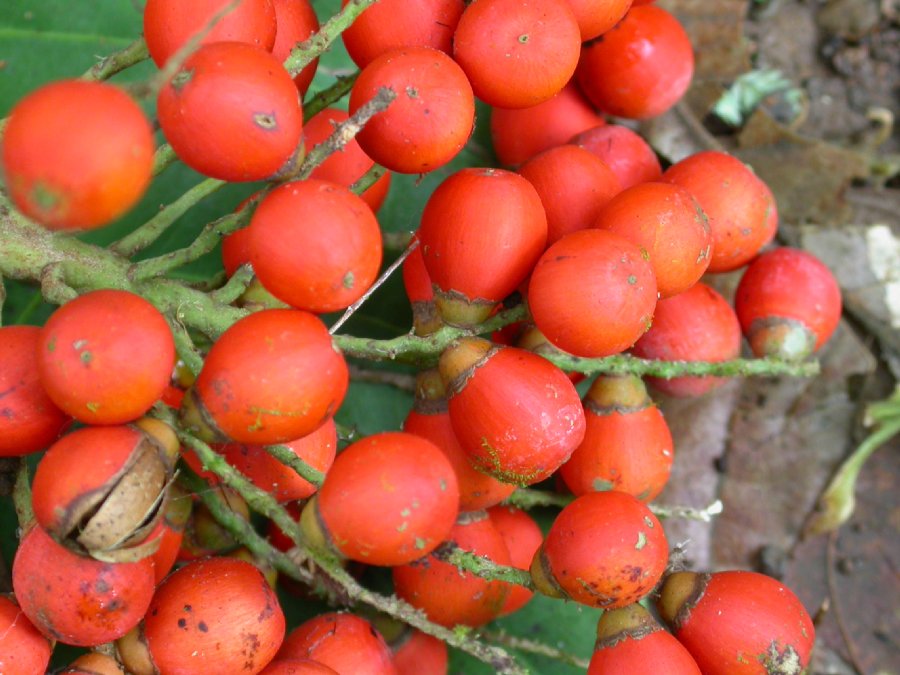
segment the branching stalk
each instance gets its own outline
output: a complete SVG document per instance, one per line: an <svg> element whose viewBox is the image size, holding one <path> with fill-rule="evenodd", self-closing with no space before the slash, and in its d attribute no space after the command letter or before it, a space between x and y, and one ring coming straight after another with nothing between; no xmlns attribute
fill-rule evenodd
<svg viewBox="0 0 900 675"><path fill-rule="evenodd" d="M310 98L303 104L304 117L304 122L307 122L318 113L339 101L350 91L359 74L359 70L349 75L338 76L335 82L329 87L319 92Z"/></svg>
<svg viewBox="0 0 900 675"><path fill-rule="evenodd" d="M106 80L118 73L149 58L149 51L142 35L126 47L102 58L81 76L81 79L91 81L101 81Z"/></svg>

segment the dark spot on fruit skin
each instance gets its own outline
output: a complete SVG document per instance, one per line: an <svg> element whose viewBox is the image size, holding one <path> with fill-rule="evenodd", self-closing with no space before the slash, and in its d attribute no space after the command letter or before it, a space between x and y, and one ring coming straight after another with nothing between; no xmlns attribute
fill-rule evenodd
<svg viewBox="0 0 900 675"><path fill-rule="evenodd" d="M177 622L178 627L186 630L187 626L187 620L183 618L179 618Z"/></svg>
<svg viewBox="0 0 900 675"><path fill-rule="evenodd" d="M202 633L207 633L209 629L207 625L204 621L200 621L197 626L199 631L204 632Z"/></svg>
<svg viewBox="0 0 900 675"><path fill-rule="evenodd" d="M185 604L183 608L185 612L192 612L192 606L188 604Z"/></svg>

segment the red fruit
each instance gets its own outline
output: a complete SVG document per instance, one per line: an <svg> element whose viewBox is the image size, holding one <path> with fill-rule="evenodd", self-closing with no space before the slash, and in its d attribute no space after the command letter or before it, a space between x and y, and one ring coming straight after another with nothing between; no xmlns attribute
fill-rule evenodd
<svg viewBox="0 0 900 675"><path fill-rule="evenodd" d="M327 666L342 674L367 675L395 675L396 671L391 661L391 653L383 638L368 621L352 614L329 613L318 616L303 623L288 635L278 655L279 660L287 658L308 658Z"/></svg>
<svg viewBox="0 0 900 675"><path fill-rule="evenodd" d="M348 370L342 354L337 351L325 326L318 318L304 311L274 309L256 312L239 320L223 333L209 351L202 370L184 402L181 415L186 423L209 439L262 445L290 441L311 433L325 422L341 406L348 384Z"/></svg>
<svg viewBox="0 0 900 675"><path fill-rule="evenodd" d="M345 144L341 150L332 154L312 171L310 178L328 181L342 185L348 188L374 166L374 162L361 148L354 137ZM328 108L318 113L304 125L304 134L307 150L310 150L327 139L335 130L335 125L347 120L349 116L345 111L334 108ZM391 180L391 172L386 172L370 187L359 195L370 207L376 213L387 196Z"/></svg>
<svg viewBox="0 0 900 675"><path fill-rule="evenodd" d="M242 265L250 263L251 239L252 239L249 227L243 227L228 235L222 240L222 246L221 250L223 265L227 276L231 277L237 270Z"/></svg>
<svg viewBox="0 0 900 675"><path fill-rule="evenodd" d="M8 675L33 675L46 672L51 654L51 642L37 630L14 601L4 596L0 596L0 671Z"/></svg>
<svg viewBox="0 0 900 675"><path fill-rule="evenodd" d="M430 555L412 564L394 567L393 576L395 591L399 597L425 612L430 620L448 627L457 625L482 626L498 616L504 605L510 587L506 582L484 580ZM452 530L448 540L463 550L483 556L500 565L510 565L509 554L502 537L484 511L463 514Z"/></svg>
<svg viewBox="0 0 900 675"><path fill-rule="evenodd" d="M578 62L581 37L576 17L564 0L479 0L468 5L459 21L453 40L453 55L471 81L475 95L489 105L510 108L523 108L536 105L551 98L561 90L572 77Z"/></svg>
<svg viewBox="0 0 900 675"><path fill-rule="evenodd" d="M54 403L76 419L87 424L118 424L138 418L159 400L169 383L175 362L175 345L169 326L162 314L144 298L131 292L118 290L100 290L84 294L56 310L42 328L37 358L41 383Z"/></svg>
<svg viewBox="0 0 900 675"><path fill-rule="evenodd" d="M262 49L238 42L219 42L204 46L194 52L158 95L157 106L159 121L166 138L179 157L190 167L207 176L232 182L263 180L271 177L283 169L288 172L302 138L302 110L294 82L275 57Z"/></svg>
<svg viewBox="0 0 900 675"><path fill-rule="evenodd" d="M215 25L209 25L217 15L228 7L230 0L193 0L189 4L176 0L147 0L144 11L144 34L148 49L157 66L162 67L175 52L186 44L190 38L203 31L207 31L201 40L201 44L228 41L236 41L253 45L271 52L276 37L276 13L272 0L241 0L237 5L215 20Z"/></svg>
<svg viewBox="0 0 900 675"><path fill-rule="evenodd" d="M136 562L108 563L77 555L54 541L39 526L35 526L23 536L13 563L13 591L23 612L42 633L56 640L75 646L95 646L119 638L133 628L145 614L154 591L154 574L151 558L144 558Z"/></svg>
<svg viewBox="0 0 900 675"><path fill-rule="evenodd" d="M619 353L632 346L650 325L657 299L656 280L646 252L619 235L602 230L590 229L568 234L547 249L535 266L529 282L528 303L536 326L556 347L580 356L599 357Z"/></svg>
<svg viewBox="0 0 900 675"><path fill-rule="evenodd" d="M735 309L744 334L756 356L789 359L802 359L821 348L834 332L840 319L842 307L840 289L831 271L809 252L791 248L779 248L760 255L749 265L740 282L735 297Z"/></svg>
<svg viewBox="0 0 900 675"><path fill-rule="evenodd" d="M65 436L51 446L38 465L32 489L32 502L37 522L57 541L69 543L72 547L98 556L143 540L155 526L160 502L169 479L173 462L167 457L161 445L141 430L131 426L83 427Z"/></svg>
<svg viewBox="0 0 900 675"><path fill-rule="evenodd" d="M625 118L644 119L657 116L668 110L683 96L691 82L694 68L694 55L688 36L676 18L660 7L633 7L621 21L598 40L586 43L583 49L576 76L578 82L586 96L603 112Z"/></svg>
<svg viewBox="0 0 900 675"><path fill-rule="evenodd" d="M588 41L605 33L611 29L625 16L632 4L631 0L565 0L576 16L581 34L581 41Z"/></svg>
<svg viewBox="0 0 900 675"><path fill-rule="evenodd" d="M417 245L402 264L402 275L405 291L410 303L413 316L413 325L415 333L421 336L428 335L438 330L443 324L436 307L431 279L425 266L421 245Z"/></svg>
<svg viewBox="0 0 900 675"><path fill-rule="evenodd" d="M575 449L571 458L561 467L560 472L566 484L576 496L597 491L615 490L628 493L645 502L652 501L662 490L669 478L673 459L673 440L668 426L660 411L651 400L641 379L632 375L607 375L596 378L584 399L586 430L584 441Z"/></svg>
<svg viewBox="0 0 900 675"><path fill-rule="evenodd" d="M543 534L536 522L525 511L509 506L493 506L488 512L491 520L503 538L510 555L510 564L514 567L527 571L543 540ZM519 610L532 598L533 592L522 586L512 585L500 615L507 615Z"/></svg>
<svg viewBox="0 0 900 675"><path fill-rule="evenodd" d="M40 338L40 329L32 326L0 326L0 392L4 392L0 405L0 457L18 457L41 450L57 438L69 419L67 415L55 405L46 393L40 382L36 360Z"/></svg>
<svg viewBox="0 0 900 675"><path fill-rule="evenodd" d="M661 616L672 628L675 635L691 654L705 675L762 675L766 673L801 674L808 665L815 637L815 628L804 606L792 591L773 578L755 572L727 571L710 574L700 574L693 572L677 572L668 577L662 588L658 604Z"/></svg>
<svg viewBox="0 0 900 675"><path fill-rule="evenodd" d="M530 272L545 246L547 235L546 217L538 193L525 178L507 171L495 169L466 168L445 179L432 194L425 206L418 234L427 271L435 288L435 299L443 320L452 324L478 323L489 315L495 304L514 291ZM484 218L489 204L491 218Z"/></svg>
<svg viewBox="0 0 900 675"><path fill-rule="evenodd" d="M228 444L219 450L233 467L239 471L258 487L267 492L280 502L288 502L308 498L317 491L316 486L310 483L293 470L268 453L262 446L252 445ZM308 465L324 474L329 470L334 460L337 446L337 434L334 419L328 419L322 426L309 434L293 441L282 444Z"/></svg>
<svg viewBox="0 0 900 675"><path fill-rule="evenodd" d="M458 513L459 493L455 474L449 461L433 443L413 434L389 432L372 435L354 443L340 453L315 499L305 507L302 523L309 538L336 550L344 557L369 564L387 566L408 563L427 554L440 544L449 532Z"/></svg>
<svg viewBox="0 0 900 675"><path fill-rule="evenodd" d="M640 183L659 180L663 174L659 160L651 147L639 134L624 126L613 124L606 124L583 131L572 138L570 142L591 152L604 161L619 179L624 190Z"/></svg>
<svg viewBox="0 0 900 675"><path fill-rule="evenodd" d="M446 643L432 636L411 628L396 640L391 642L392 660L398 675L446 675L448 670L448 651Z"/></svg>
<svg viewBox="0 0 900 675"><path fill-rule="evenodd" d="M453 428L472 465L503 482L526 486L546 479L566 460L584 437L584 416L577 391L563 372L541 357L522 349L496 346L481 338L461 338L445 350L440 359L439 370L450 395L449 412Z"/></svg>
<svg viewBox="0 0 900 675"><path fill-rule="evenodd" d="M691 655L670 633L666 632L645 608L638 604L604 612L598 624L597 639L587 675L606 675L612 673L627 673L631 675L657 675L663 663L667 675L701 675L701 671Z"/></svg>
<svg viewBox="0 0 900 675"><path fill-rule="evenodd" d="M434 443L445 455L452 465L458 482L460 496L459 511L472 511L484 509L497 504L512 494L517 486L503 483L473 467L466 452L460 444L453 429L449 414L446 389L437 370L432 369L418 373L415 404L404 422L404 431L418 435Z"/></svg>
<svg viewBox="0 0 900 675"><path fill-rule="evenodd" d="M629 188L614 197L600 209L594 226L621 235L647 252L656 278L660 298L667 298L685 291L698 281L709 265L711 257L711 239L709 221L697 202L688 191L676 185L654 182L649 182Z"/></svg>
<svg viewBox="0 0 900 675"><path fill-rule="evenodd" d="M299 43L304 41L319 30L319 21L309 0L272 0L276 17L276 31L274 43L271 49L274 58L282 63L288 58L292 49ZM305 67L293 78L295 86L302 97L307 91L314 77L319 59L315 59Z"/></svg>
<svg viewBox="0 0 900 675"><path fill-rule="evenodd" d="M387 51L407 47L428 47L451 54L453 34L465 7L465 0L419 0L411 4L405 0L380 0L363 12L342 34L344 44L351 58L359 68L363 68ZM350 0L342 0L342 7L347 5Z"/></svg>
<svg viewBox="0 0 900 675"><path fill-rule="evenodd" d="M539 194L547 217L548 231L547 246L551 245L566 234L593 226L604 205L622 190L619 180L604 162L588 151L573 145L561 145L536 155L520 167L519 173L531 182Z"/></svg>
<svg viewBox="0 0 900 675"><path fill-rule="evenodd" d="M259 675L338 675L337 671L321 663L307 659L277 659L269 664Z"/></svg>
<svg viewBox="0 0 900 675"><path fill-rule="evenodd" d="M154 663L161 673L182 673L186 675L235 672L258 673L274 658L284 640L285 619L275 594L258 568L248 562L227 557L197 560L188 564L170 575L157 589L143 623L143 638Z"/></svg>
<svg viewBox="0 0 900 675"><path fill-rule="evenodd" d="M167 576L174 566L183 542L186 525L190 518L193 505L192 497L179 487L178 482L169 487L169 495L163 516L155 529L148 535L147 540L152 542L158 538L159 546L152 557L156 586Z"/></svg>
<svg viewBox="0 0 900 675"><path fill-rule="evenodd" d="M154 145L152 129L142 110L133 99L117 87L105 83L66 80L48 84L30 93L13 107L5 129L0 163L10 198L18 209L28 217L52 230L93 229L104 225L122 215L138 202L150 183L153 163ZM78 120L77 134L73 132L72 120Z"/></svg>
<svg viewBox="0 0 900 675"><path fill-rule="evenodd" d="M531 572L536 586L542 593L556 597L564 597L586 605L608 609L620 608L637 602L654 588L665 570L668 556L668 545L661 524L643 502L624 492L611 491L583 494L562 510L554 522L532 563Z"/></svg>
<svg viewBox="0 0 900 675"><path fill-rule="evenodd" d="M490 122L490 130L494 152L501 163L508 166L517 166L540 152L566 143L574 135L605 123L603 118L596 113L574 84L570 82L556 95L544 102L531 107L514 109L502 108L492 108Z"/></svg>
<svg viewBox="0 0 900 675"><path fill-rule="evenodd" d="M311 179L283 184L264 197L255 211L249 224L251 262L259 280L274 296L296 308L319 313L344 309L361 297L377 277L382 257L381 233L377 220L368 205L345 187L322 180Z"/></svg>
<svg viewBox="0 0 900 675"><path fill-rule="evenodd" d="M769 188L745 165L737 159L722 152L708 151L692 155L669 168L661 180L683 186L693 195L708 217L713 241L712 258L708 272L725 272L739 268L751 260L775 235L777 218L771 217L776 205Z"/></svg>
<svg viewBox="0 0 900 675"><path fill-rule="evenodd" d="M470 137L474 124L474 99L471 87L462 69L447 54L428 47L405 47L384 53L364 68L354 84L350 94L349 109L351 115L377 95L382 86L394 90L396 97L387 109L373 117L356 137L360 147L376 162L393 171L412 174L428 172L446 164L459 153Z"/></svg>
<svg viewBox="0 0 900 675"><path fill-rule="evenodd" d="M690 289L676 296L658 302L650 330L633 346L632 353L640 358L670 361L724 361L736 358L740 355L741 339L740 325L733 309L719 293L702 283L698 283ZM659 378L646 378L656 389L672 396L698 396L723 384L726 379L712 376L695 377L685 376L667 380Z"/></svg>

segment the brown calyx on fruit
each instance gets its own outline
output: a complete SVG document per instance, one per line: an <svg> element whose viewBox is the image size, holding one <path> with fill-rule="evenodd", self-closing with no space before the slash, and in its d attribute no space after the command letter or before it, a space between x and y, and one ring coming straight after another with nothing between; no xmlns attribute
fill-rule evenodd
<svg viewBox="0 0 900 675"><path fill-rule="evenodd" d="M301 532L306 543L310 547L343 558L334 544L328 529L322 518L318 501L318 495L314 495L305 505L301 514L299 522Z"/></svg>
<svg viewBox="0 0 900 675"><path fill-rule="evenodd" d="M227 442L231 440L218 427L197 393L195 387L191 386L184 395L179 413L179 421L181 426L195 436L206 443Z"/></svg>
<svg viewBox="0 0 900 675"><path fill-rule="evenodd" d="M676 632L686 623L692 610L701 599L711 578L712 574L682 571L673 573L666 578L661 588L657 606L663 620Z"/></svg>
<svg viewBox="0 0 900 675"><path fill-rule="evenodd" d="M434 285L434 302L440 316L444 323L452 326L468 328L478 325L487 319L490 315L497 303L493 301L480 298L470 299L459 292L454 290L444 291Z"/></svg>
<svg viewBox="0 0 900 675"><path fill-rule="evenodd" d="M62 675L72 674L85 675L123 675L124 671L114 658L98 652L93 652L77 657L62 673Z"/></svg>
<svg viewBox="0 0 900 675"><path fill-rule="evenodd" d="M564 590L558 583L553 575L549 561L546 556L543 544L535 554L529 570L536 589L540 593L549 597L568 599L568 596Z"/></svg>
<svg viewBox="0 0 900 675"><path fill-rule="evenodd" d="M450 397L462 391L468 381L473 375L476 369L485 363L502 348L482 338L472 337L466 337L455 341L442 353L439 360L438 369Z"/></svg>
<svg viewBox="0 0 900 675"><path fill-rule="evenodd" d="M637 640L663 629L644 607L638 604L634 604L623 608L604 611L597 627L597 639L594 649L609 648L628 638Z"/></svg>
<svg viewBox="0 0 900 675"><path fill-rule="evenodd" d="M136 675L158 675L159 671L154 663L143 633L143 621L122 637L115 641L116 650L118 657L129 673Z"/></svg>
<svg viewBox="0 0 900 675"><path fill-rule="evenodd" d="M438 369L433 368L419 372L416 377L416 385L414 407L415 412L426 415L443 413L447 411L447 394L446 387Z"/></svg>
<svg viewBox="0 0 900 675"><path fill-rule="evenodd" d="M598 415L606 415L614 412L623 413L630 413L645 409L653 404L642 379L638 376L630 374L609 374L598 377L591 386L584 399L585 408Z"/></svg>
<svg viewBox="0 0 900 675"><path fill-rule="evenodd" d="M761 319L757 319L752 322L748 335L748 340L754 354L758 357L768 357L781 359L785 361L800 361L811 355L815 349L817 337L812 331L801 322L794 319L783 317L769 317Z"/></svg>

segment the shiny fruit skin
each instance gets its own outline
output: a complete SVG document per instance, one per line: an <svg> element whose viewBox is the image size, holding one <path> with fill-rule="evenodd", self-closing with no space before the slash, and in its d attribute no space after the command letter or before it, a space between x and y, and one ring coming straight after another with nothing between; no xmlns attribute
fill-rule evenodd
<svg viewBox="0 0 900 675"><path fill-rule="evenodd" d="M547 235L546 217L538 193L524 177L504 170L484 168L466 168L455 173L443 181L432 194L425 206L418 234L426 268L436 291L436 301L445 321L451 321L441 303L459 297L482 306L484 310L476 321L486 318L495 304L514 291L526 277L545 248ZM486 209L490 209L491 219L485 219Z"/></svg>
<svg viewBox="0 0 900 675"><path fill-rule="evenodd" d="M364 152L354 137L338 152L334 153L313 169L310 178L334 182L349 188L356 181L363 177L366 172L374 166L374 161ZM304 134L307 151L311 150L317 145L325 141L335 130L335 125L346 121L350 117L345 111L335 108L326 108L308 120L304 126ZM387 196L391 181L391 172L385 172L377 181L359 196L377 213Z"/></svg>
<svg viewBox="0 0 900 675"><path fill-rule="evenodd" d="M215 15L229 4L227 0L192 0L189 4L176 0L148 0L144 9L144 34L150 54L157 66L161 67L194 35L204 30ZM219 19L201 39L201 44L228 41L236 41L254 45L270 52L276 40L276 11L271 0L241 0L233 9Z"/></svg>
<svg viewBox="0 0 900 675"><path fill-rule="evenodd" d="M582 42L586 42L603 34L611 29L625 16L632 4L632 0L565 0L575 14L580 29Z"/></svg>
<svg viewBox="0 0 900 675"><path fill-rule="evenodd" d="M759 573L744 571L724 571L711 574L681 572L671 575L663 585L658 603L662 617L671 626L676 637L690 652L705 675L764 675L768 673L799 675L808 666L815 637L815 627L805 607L791 590L775 579ZM683 592L689 592L686 603L681 602Z"/></svg>
<svg viewBox="0 0 900 675"><path fill-rule="evenodd" d="M566 484L576 496L597 491L615 490L628 493L645 502L650 502L662 491L669 478L674 456L672 435L662 413L649 397L640 378L633 375L602 375L595 380L584 399L586 431L584 440L575 450L568 462L561 467L560 472Z"/></svg>
<svg viewBox="0 0 900 675"><path fill-rule="evenodd" d="M52 651L50 641L24 616L22 611L14 601L6 596L0 595L0 671L7 675L37 675L46 672Z"/></svg>
<svg viewBox="0 0 900 675"><path fill-rule="evenodd" d="M517 486L503 483L473 467L467 454L456 437L450 418L445 388L436 370L421 372L417 377L416 400L404 423L403 430L423 437L435 444L445 455L452 465L458 482L460 496L459 507L461 512L481 510L497 504L511 495ZM426 380L431 386L422 385Z"/></svg>
<svg viewBox="0 0 900 675"><path fill-rule="evenodd" d="M351 115L376 96L382 87L392 89L397 96L387 109L375 115L357 135L359 145L374 161L395 172L412 174L430 172L448 163L462 150L473 130L475 109L472 89L462 69L445 53L429 47L405 47L386 52L365 67L354 84L350 94L349 111Z"/></svg>
<svg viewBox="0 0 900 675"><path fill-rule="evenodd" d="M449 658L447 644L439 639L415 629L410 629L400 639L391 642L392 660L398 675L447 675Z"/></svg>
<svg viewBox="0 0 900 675"><path fill-rule="evenodd" d="M380 0L363 12L342 34L344 44L351 58L359 68L363 68L387 51L407 47L429 47L451 55L453 34L465 7L465 0L421 0L411 3L406 0ZM342 8L348 4L349 0L341 0Z"/></svg>
<svg viewBox="0 0 900 675"><path fill-rule="evenodd" d="M522 570L528 570L535 554L543 541L543 533L535 521L526 511L510 506L497 505L488 510L489 517L503 538L509 552L511 565ZM510 584L509 593L501 611L501 617L517 611L526 605L533 595L532 591L522 586Z"/></svg>
<svg viewBox="0 0 900 675"><path fill-rule="evenodd" d="M509 584L501 581L487 581L468 572L463 572L453 565L429 556L411 564L394 567L393 577L396 594L417 608L423 610L431 621L450 628L456 625L481 626L496 618L502 610L509 590ZM510 565L508 550L502 536L484 511L464 514L453 528L448 539L464 550L483 556L500 565Z"/></svg>
<svg viewBox="0 0 900 675"><path fill-rule="evenodd" d="M319 492L317 503L318 516L334 547L345 557L369 564L387 566L409 563L429 553L446 538L458 514L459 494L456 476L448 459L433 443L416 435L399 432L385 432L364 438L352 444L339 454Z"/></svg>
<svg viewBox="0 0 900 675"><path fill-rule="evenodd" d="M220 42L203 46L191 55L175 75L159 92L157 106L159 121L166 138L181 160L200 173L213 178L234 182L263 180L275 176L294 157L302 137L302 109L294 82L278 60L262 49L238 42Z"/></svg>
<svg viewBox="0 0 900 675"><path fill-rule="evenodd" d="M287 636L277 658L308 658L327 666L342 674L367 675L396 675L391 659L391 652L383 638L367 620L349 613L326 613L313 618L300 625Z"/></svg>
<svg viewBox="0 0 900 675"><path fill-rule="evenodd" d="M560 512L550 529L532 564L532 574L549 581L549 587L555 594L589 606L613 609L633 604L649 593L657 583L665 570L668 557L668 545L661 524L643 502L624 492L610 491L588 493L577 498ZM540 581L536 580L539 589L546 592Z"/></svg>
<svg viewBox="0 0 900 675"><path fill-rule="evenodd" d="M41 330L38 358L38 371L45 390L56 405L79 421L88 424L119 424L139 418L159 399L168 385L175 362L175 346L170 328L162 314L144 298L131 292L111 289L89 292L65 304L54 312Z"/></svg>
<svg viewBox="0 0 900 675"><path fill-rule="evenodd" d="M775 235L778 219L772 217L776 207L770 189L751 170L739 160L725 153L716 151L704 151L690 156L673 165L663 175L662 180L682 186L692 194L708 217L713 240L712 257L708 272L727 272L747 264Z"/></svg>
<svg viewBox="0 0 900 675"><path fill-rule="evenodd" d="M566 144L547 150L533 157L519 168L518 173L528 179L538 192L547 217L548 231L547 246L551 245L570 232L588 228L594 225L602 208L622 190L619 180L604 162L588 151L573 145Z"/></svg>
<svg viewBox="0 0 900 675"><path fill-rule="evenodd" d="M377 277L382 258L381 233L378 222L368 205L344 186L324 180L310 179L283 184L265 196L255 210L249 225L251 262L259 280L277 298L298 309L321 313L345 309L365 293Z"/></svg>
<svg viewBox="0 0 900 675"><path fill-rule="evenodd" d="M218 450L234 468L238 470L259 488L267 492L280 502L289 502L307 498L314 494L317 490L316 486L306 480L293 470L268 453L262 446L254 445L228 444ZM333 419L328 419L322 426L305 436L282 444L308 465L324 474L329 470L334 460L337 447L337 432Z"/></svg>
<svg viewBox="0 0 900 675"><path fill-rule="evenodd" d="M590 151L606 163L619 179L624 190L643 182L658 181L662 175L660 161L651 147L640 135L628 128L617 124L605 124L581 132L572 138L570 142Z"/></svg>
<svg viewBox="0 0 900 675"><path fill-rule="evenodd" d="M312 314L298 310L261 310L239 320L223 333L211 348L189 397L193 397L206 411L222 435L220 440L262 445L294 440L314 431L339 408L348 387L348 370L342 354L335 348L324 324Z"/></svg>
<svg viewBox="0 0 900 675"><path fill-rule="evenodd" d="M301 659L288 658L273 660L259 675L339 675L338 672L328 666L309 659Z"/></svg>
<svg viewBox="0 0 900 675"><path fill-rule="evenodd" d="M528 302L536 326L555 347L579 356L600 357L619 353L632 346L649 327L657 299L657 283L646 252L620 235L596 228L569 233L547 249L538 261L529 281Z"/></svg>
<svg viewBox="0 0 900 675"><path fill-rule="evenodd" d="M121 216L140 200L150 183L155 145L151 126L138 104L122 90L109 84L76 80L64 80L45 85L24 97L12 108L4 133L0 162L10 199L23 214L51 230L89 230L103 226ZM77 120L77 134L73 129L73 120Z"/></svg>
<svg viewBox="0 0 900 675"><path fill-rule="evenodd" d="M228 557L197 559L168 576L155 593L143 623L143 635L153 660L161 675L199 675L234 672L259 673L274 658L285 636L285 618L275 594L258 568L248 562Z"/></svg>
<svg viewBox="0 0 900 675"><path fill-rule="evenodd" d="M633 346L632 353L640 358L673 361L724 361L736 358L740 355L741 341L740 325L733 309L717 291L702 283L697 283L685 292L658 302L650 330ZM699 396L725 383L726 379L712 376L683 376L666 380L661 378L646 378L655 389L672 396Z"/></svg>
<svg viewBox="0 0 900 675"><path fill-rule="evenodd" d="M491 111L490 130L493 149L500 163L506 166L515 167L543 151L564 144L575 135L592 128L606 124L603 119L586 100L574 82L570 82L557 94L548 100L531 107L514 109L495 107Z"/></svg>
<svg viewBox="0 0 900 675"><path fill-rule="evenodd" d="M308 38L319 30L319 21L309 0L272 0L276 17L276 31L274 43L271 50L274 58L281 63L287 59L294 46ZM296 87L301 96L305 95L315 75L319 59L315 59L293 78Z"/></svg>
<svg viewBox="0 0 900 675"><path fill-rule="evenodd" d="M133 628L145 614L154 592L154 574L151 559L144 558L136 562L108 563L77 555L54 541L39 526L35 526L23 536L13 563L13 590L24 613L40 631L49 637L74 646L94 646L117 639Z"/></svg>
<svg viewBox="0 0 900 675"><path fill-rule="evenodd" d="M450 346L441 356L439 369L449 392L449 415L456 435L474 467L502 481L519 485L530 485L547 478L565 462L583 438L585 426L584 415L578 394L568 377L550 362L535 354L518 348L494 346L479 338L463 338Z"/></svg>
<svg viewBox="0 0 900 675"><path fill-rule="evenodd" d="M598 228L619 234L648 252L656 280L660 298L667 298L687 290L698 281L709 266L712 254L711 233L708 220L698 203L687 190L676 185L657 182L650 182L631 187L617 194L599 210L594 225Z"/></svg>
<svg viewBox="0 0 900 675"><path fill-rule="evenodd" d="M476 96L489 105L507 108L523 108L536 105L549 99L559 92L572 77L578 62L581 39L577 21L571 9L564 0L478 0L469 4L460 19L453 40L453 55L471 82Z"/></svg>
<svg viewBox="0 0 900 675"><path fill-rule="evenodd" d="M735 310L743 331L757 357L803 358L820 349L831 336L840 321L842 305L840 288L832 272L812 254L799 249L781 247L764 253L751 262L740 281L735 297ZM804 345L799 351L778 332L779 327L800 332L804 335ZM765 339L770 334L776 338L770 342Z"/></svg>
<svg viewBox="0 0 900 675"><path fill-rule="evenodd" d="M643 606L636 604L619 609L604 612L598 624L597 639L587 675L607 675L621 673L631 675L658 675L663 664L667 675L701 675L701 671L688 651L669 633L661 626Z"/></svg>
<svg viewBox="0 0 900 675"><path fill-rule="evenodd" d="M0 409L0 457L19 457L41 450L56 440L69 420L68 416L53 403L41 384L37 369L36 357L40 340L40 328L31 326L0 326L0 391L4 392Z"/></svg>
<svg viewBox="0 0 900 675"><path fill-rule="evenodd" d="M585 43L576 76L584 94L604 113L632 119L645 119L658 116L673 106L686 92L693 76L694 64L693 50L686 32L676 18L660 7L635 7L613 28L596 41Z"/></svg>

